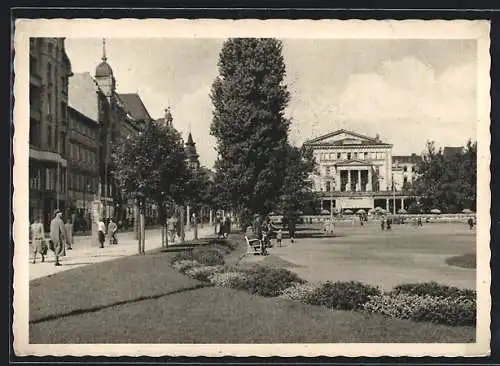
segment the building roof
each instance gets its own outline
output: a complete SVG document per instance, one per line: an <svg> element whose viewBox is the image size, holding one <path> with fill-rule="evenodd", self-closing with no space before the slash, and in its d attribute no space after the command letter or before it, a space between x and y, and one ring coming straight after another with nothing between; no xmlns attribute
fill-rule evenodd
<svg viewBox="0 0 500 366"><path fill-rule="evenodd" d="M128 112L134 119L146 121L147 120L152 120L152 119L142 101L139 95L135 93L129 93L127 94L118 94L121 101L126 112Z"/></svg>
<svg viewBox="0 0 500 366"><path fill-rule="evenodd" d="M82 73L76 73L68 80L68 105L78 111L92 120L99 121L99 116L98 95L95 93L102 93L98 85L89 72L84 72Z"/></svg>
<svg viewBox="0 0 500 366"><path fill-rule="evenodd" d="M76 109L71 106L68 106L68 113L73 115L77 117L79 122L83 122L89 126L94 128L98 128L99 126L99 122L88 116Z"/></svg>
<svg viewBox="0 0 500 366"><path fill-rule="evenodd" d="M102 61L96 68L95 75L97 77L108 77L113 76L113 72L111 67L106 61Z"/></svg>
<svg viewBox="0 0 500 366"><path fill-rule="evenodd" d="M416 154L413 154L409 155L393 155L392 159L393 161L393 163L408 164L416 164L418 159L418 157Z"/></svg>
<svg viewBox="0 0 500 366"><path fill-rule="evenodd" d="M318 137L307 141L303 144L308 145L317 145L340 146L356 146L363 145L392 146L391 144L383 143L378 137L374 138L355 132L343 129L341 129Z"/></svg>
<svg viewBox="0 0 500 366"><path fill-rule="evenodd" d="M189 132L188 138L186 144L187 145L192 145L194 146L195 144L193 140L191 132Z"/></svg>

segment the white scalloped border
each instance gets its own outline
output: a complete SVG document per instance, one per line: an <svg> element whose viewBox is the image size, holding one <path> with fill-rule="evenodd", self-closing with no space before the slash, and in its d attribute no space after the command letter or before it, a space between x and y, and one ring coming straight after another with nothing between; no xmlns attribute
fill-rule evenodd
<svg viewBox="0 0 500 366"><path fill-rule="evenodd" d="M14 61L15 78L14 91L15 98L14 113L14 193L13 200L14 212L13 237L15 243L24 243L28 241L25 225L28 219L28 143L29 99L28 94L29 76L28 67L29 37L77 37L86 38L101 37L138 38L145 37L188 38L265 37L314 39L327 38L387 39L404 38L478 39L478 47L478 179L477 274L478 308L477 335L476 343L470 344L309 344L189 344L156 345L152 344L69 344L57 345L29 344L28 332L29 292L28 246L14 245L14 349L17 355L56 356L84 356L88 355L127 356L301 356L309 357L322 356L376 357L381 356L479 356L488 355L490 351L490 253L489 249L490 235L490 132L489 21L449 20L257 20L177 19L128 19L54 19L16 20L14 45L16 53Z"/></svg>

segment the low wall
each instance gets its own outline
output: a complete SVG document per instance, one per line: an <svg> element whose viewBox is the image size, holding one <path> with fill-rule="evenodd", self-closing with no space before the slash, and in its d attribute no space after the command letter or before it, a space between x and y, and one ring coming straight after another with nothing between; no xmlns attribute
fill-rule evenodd
<svg viewBox="0 0 500 366"><path fill-rule="evenodd" d="M476 214L397 214L395 215L389 215L398 218L402 218L407 222L411 222L415 219L421 218L423 223L451 223L455 222L466 223L470 217L476 221ZM306 223L323 223L330 220L330 215L304 215L300 218ZM356 214L352 215L334 216L334 221L339 223L346 222L348 223L354 220L360 220ZM273 222L282 222L282 215L275 215L270 217ZM381 217L377 215L368 215L368 220L371 221L377 220Z"/></svg>

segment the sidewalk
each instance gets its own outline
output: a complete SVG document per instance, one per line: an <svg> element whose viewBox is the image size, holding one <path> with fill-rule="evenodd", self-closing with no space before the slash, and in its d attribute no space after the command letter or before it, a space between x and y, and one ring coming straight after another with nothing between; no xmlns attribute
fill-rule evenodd
<svg viewBox="0 0 500 366"><path fill-rule="evenodd" d="M37 278L48 276L74 268L137 254L138 250L138 242L135 238L134 232L117 233L119 244L111 246L107 237L104 248L99 248L97 243L93 243L91 236L78 236L74 237L73 250L66 250L66 256L59 259L63 266L56 267L54 264L55 260L53 252L49 250L43 264L38 253L36 263L32 264L32 254L30 248L30 258L29 269L30 281ZM145 248L146 252L161 247L161 228L146 230ZM214 229L212 225L205 224L202 228L198 228L198 238L208 237L214 233ZM194 239L194 230L186 231L185 239L186 241Z"/></svg>

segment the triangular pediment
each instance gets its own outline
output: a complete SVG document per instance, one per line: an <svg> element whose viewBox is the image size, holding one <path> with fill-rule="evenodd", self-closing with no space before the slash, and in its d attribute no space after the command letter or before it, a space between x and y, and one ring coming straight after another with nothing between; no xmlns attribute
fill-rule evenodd
<svg viewBox="0 0 500 366"><path fill-rule="evenodd" d="M307 145L320 145L343 146L371 145L389 145L377 139L367 136L351 131L342 129L318 137L313 139L306 142Z"/></svg>
<svg viewBox="0 0 500 366"><path fill-rule="evenodd" d="M356 159L352 159L350 160L344 160L336 163L335 166L370 166L374 165L369 161L365 161Z"/></svg>

